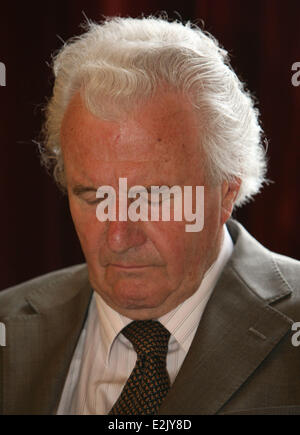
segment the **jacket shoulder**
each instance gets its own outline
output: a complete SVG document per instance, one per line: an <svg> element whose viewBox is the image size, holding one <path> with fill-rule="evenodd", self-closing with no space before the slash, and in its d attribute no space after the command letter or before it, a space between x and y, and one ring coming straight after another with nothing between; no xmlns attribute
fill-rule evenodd
<svg viewBox="0 0 300 435"><path fill-rule="evenodd" d="M82 282L87 282L87 267L85 263L54 271L34 278L9 288L0 291L0 319L6 317L32 313L32 309L28 303L27 300L31 295L37 292L44 292L49 293L53 288L58 295L71 285L79 287Z"/></svg>
<svg viewBox="0 0 300 435"><path fill-rule="evenodd" d="M276 308L284 313L296 322L300 322L300 262L292 258L281 255L276 253L272 253L273 261L275 265L275 272L282 283L282 286L287 285L291 291L290 295L275 303Z"/></svg>
<svg viewBox="0 0 300 435"><path fill-rule="evenodd" d="M296 259L272 252L273 258L278 268L277 273L279 273L283 279L287 278L294 290L300 292L300 261L296 260Z"/></svg>
<svg viewBox="0 0 300 435"><path fill-rule="evenodd" d="M234 243L234 251L228 263L229 265L252 292L255 295L267 303L275 303L283 298L297 304L300 299L300 262L295 259L273 252L265 247L257 241L254 237L250 235L240 223L234 220L230 220L227 224L230 234Z"/></svg>

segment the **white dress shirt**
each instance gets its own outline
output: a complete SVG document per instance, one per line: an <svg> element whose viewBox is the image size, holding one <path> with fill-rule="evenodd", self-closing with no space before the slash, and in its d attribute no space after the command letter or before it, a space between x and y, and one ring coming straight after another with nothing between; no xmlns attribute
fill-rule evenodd
<svg viewBox="0 0 300 435"><path fill-rule="evenodd" d="M98 293L94 292L89 309L88 315L73 356L60 401L57 413L59 415L77 414L82 415L107 414L118 398L136 362L136 354L131 343L120 332L132 320L123 316L108 306ZM170 331L167 359L167 369L172 385L186 356L193 339L207 303L222 271L233 251L233 243L227 229L224 224L224 237L218 257L206 273L199 287L196 292L173 310L158 319Z"/></svg>

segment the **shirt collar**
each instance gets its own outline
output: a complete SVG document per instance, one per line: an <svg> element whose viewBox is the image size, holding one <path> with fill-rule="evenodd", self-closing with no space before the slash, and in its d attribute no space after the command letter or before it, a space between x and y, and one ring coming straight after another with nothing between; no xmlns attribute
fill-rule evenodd
<svg viewBox="0 0 300 435"><path fill-rule="evenodd" d="M224 227L224 235L219 254L216 260L209 268L196 292L173 310L157 319L162 323L183 349L186 353L190 346L206 305L213 290L224 267L231 255L233 250L233 243L225 224ZM108 365L111 348L114 341L123 328L129 324L132 320L122 315L111 308L95 290L94 295L97 307L98 314L98 318L100 322L100 331L101 339L106 356L106 363Z"/></svg>
<svg viewBox="0 0 300 435"><path fill-rule="evenodd" d="M233 242L225 224L224 227L224 233L222 243L217 259L215 261L206 272L199 287L193 295L178 306L175 309L158 319L169 331L186 353L189 349L204 311L206 305L210 297L222 271L233 251Z"/></svg>
<svg viewBox="0 0 300 435"><path fill-rule="evenodd" d="M124 327L128 325L132 320L122 315L110 307L97 292L94 291L94 295L96 303L98 314L98 319L100 323L100 332L101 340L103 344L103 349L105 353L106 357L106 364L108 364L109 360L110 353L112 345L115 339Z"/></svg>

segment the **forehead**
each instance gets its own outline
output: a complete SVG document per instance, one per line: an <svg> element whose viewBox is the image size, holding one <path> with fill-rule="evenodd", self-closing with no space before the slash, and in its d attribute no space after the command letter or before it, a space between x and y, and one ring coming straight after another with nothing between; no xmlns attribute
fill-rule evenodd
<svg viewBox="0 0 300 435"><path fill-rule="evenodd" d="M61 140L64 159L67 170L77 170L90 176L94 173L116 170L125 171L119 176L127 176L126 170L130 172L141 170L155 172L162 169L166 172L171 171L186 171L191 165L195 166L195 161L201 162L198 119L189 102L177 94L173 93L157 95L137 109L114 121L106 121L90 113L78 93L73 98L68 107L63 120L61 132Z"/></svg>

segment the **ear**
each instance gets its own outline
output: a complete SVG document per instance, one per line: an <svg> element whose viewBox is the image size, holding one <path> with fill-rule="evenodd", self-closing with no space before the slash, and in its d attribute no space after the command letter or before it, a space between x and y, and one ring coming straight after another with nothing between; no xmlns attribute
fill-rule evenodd
<svg viewBox="0 0 300 435"><path fill-rule="evenodd" d="M241 181L239 178L235 178L232 182L224 181L222 184L222 202L221 219L221 223L222 225L230 218L236 198L240 189Z"/></svg>

